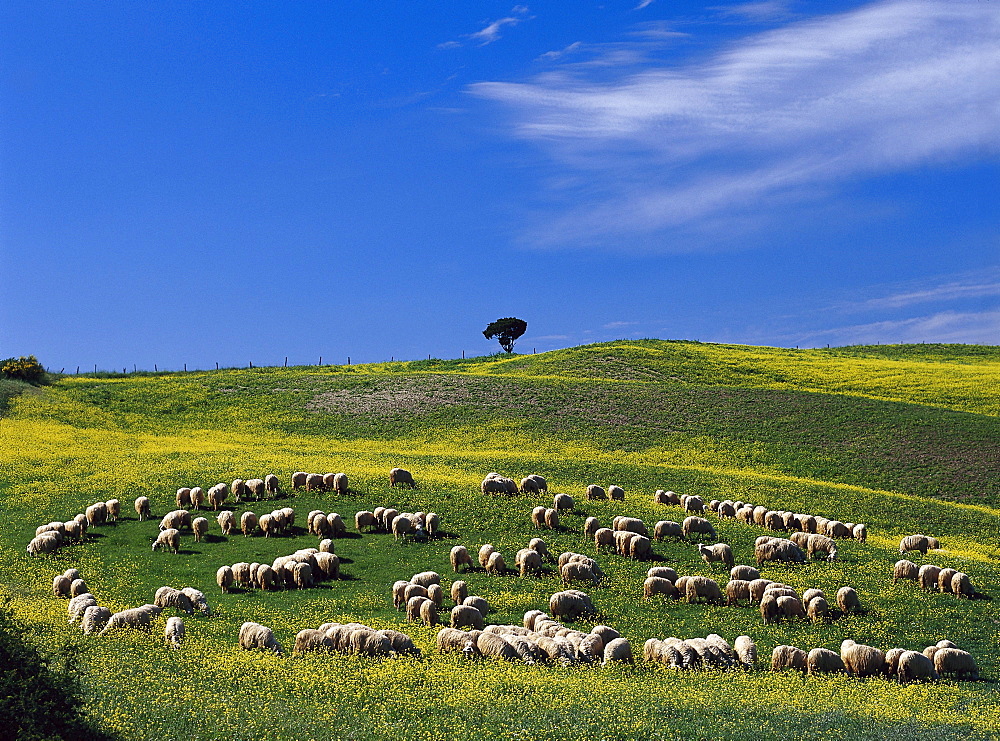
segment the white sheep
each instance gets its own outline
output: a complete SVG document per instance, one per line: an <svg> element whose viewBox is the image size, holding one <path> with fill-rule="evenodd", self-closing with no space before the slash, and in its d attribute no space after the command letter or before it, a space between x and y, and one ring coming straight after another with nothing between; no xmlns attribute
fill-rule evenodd
<svg viewBox="0 0 1000 741"><path fill-rule="evenodd" d="M216 573L216 581L221 590L225 593L228 593L234 581L234 574L232 568L227 565L219 567Z"/></svg>
<svg viewBox="0 0 1000 741"><path fill-rule="evenodd" d="M151 604L147 604L140 607L128 609L112 614L101 633L103 635L116 630L126 629L150 631L152 622L161 612L162 608Z"/></svg>
<svg viewBox="0 0 1000 741"><path fill-rule="evenodd" d="M169 528L160 532L152 545L152 552L160 548L169 549L175 554L179 553L180 535L178 530L173 528Z"/></svg>
<svg viewBox="0 0 1000 741"><path fill-rule="evenodd" d="M235 517L232 511L228 510L222 510L216 517L218 523L224 535L229 536L235 531L236 527Z"/></svg>
<svg viewBox="0 0 1000 741"><path fill-rule="evenodd" d="M112 614L108 608L95 605L87 606L83 613L81 624L82 630L85 635L90 635L99 633L106 625Z"/></svg>
<svg viewBox="0 0 1000 741"><path fill-rule="evenodd" d="M139 496L134 503L134 507L140 522L150 518L151 514L151 504L149 498L145 496Z"/></svg>
<svg viewBox="0 0 1000 741"><path fill-rule="evenodd" d="M168 586L162 586L156 592L154 598L154 604L161 608L172 608L184 611L190 615L194 613L194 607L189 597L181 591Z"/></svg>
<svg viewBox="0 0 1000 741"><path fill-rule="evenodd" d="M170 647L176 649L180 648L185 635L185 626L183 621L180 617L172 616L166 620L164 635L165 640Z"/></svg>
<svg viewBox="0 0 1000 741"><path fill-rule="evenodd" d="M407 486L415 490L416 486L412 473L406 469L398 468L392 468L389 475L390 482L390 486L394 488L397 484L403 486Z"/></svg>
<svg viewBox="0 0 1000 741"><path fill-rule="evenodd" d="M719 562L730 568L734 566L735 562L731 547L725 543L718 543L711 546L706 546L702 544L697 545L698 552L704 562L710 566L714 563Z"/></svg>
<svg viewBox="0 0 1000 741"><path fill-rule="evenodd" d="M208 604L204 593L192 587L182 587L181 592L188 597L194 608L206 616L211 614L211 610Z"/></svg>
<svg viewBox="0 0 1000 741"><path fill-rule="evenodd" d="M67 604L68 621L72 624L81 618L88 607L97 605L97 601L93 594L85 593L72 598Z"/></svg>
<svg viewBox="0 0 1000 741"><path fill-rule="evenodd" d="M272 651L278 655L283 655L283 650L270 628L254 622L243 622L239 632L239 646L246 650L259 650Z"/></svg>
<svg viewBox="0 0 1000 741"><path fill-rule="evenodd" d="M192 522L192 529L195 542L200 542L207 532L208 530L208 520L203 517L197 517Z"/></svg>

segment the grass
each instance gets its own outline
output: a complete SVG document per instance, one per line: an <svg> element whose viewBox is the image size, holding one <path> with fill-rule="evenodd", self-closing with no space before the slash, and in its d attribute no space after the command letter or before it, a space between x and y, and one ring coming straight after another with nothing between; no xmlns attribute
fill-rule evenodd
<svg viewBox="0 0 1000 741"><path fill-rule="evenodd" d="M823 738L995 738L1000 724L1000 609L1000 516L996 351L947 346L801 351L645 341L590 346L540 355L341 367L234 370L103 378L67 377L38 393L17 397L0 423L0 557L5 575L0 592L34 645L77 645L89 716L104 730L129 738L310 738L467 737L472 728L502 738L761 738L809 729ZM836 648L846 636L881 647L921 648L946 636L975 654L987 681L902 687L889 681L709 673L676 674L658 667L560 668L466 662L434 652L434 629L408 625L391 607L390 583L429 567L450 580L449 548L491 542L509 558L534 535L528 516L535 500L483 498L477 484L492 469L517 477L536 471L578 499L561 530L543 534L554 554L569 549L595 555L608 575L606 584L590 591L605 622L623 631L638 652L647 637L751 634L765 657L779 643ZM838 562L764 568L764 575L800 587L857 587L867 612L827 624L763 626L756 610L642 601L641 585L647 566L594 550L580 532L587 514L607 524L615 514L681 520L680 509L651 504L655 488L754 502L869 524L869 543L844 543ZM301 531L275 539L223 537L213 522L208 541L196 544L185 534L180 555L149 552L157 521L138 523L130 509L121 523L93 529L87 542L32 560L23 551L37 524L70 517L93 501L149 495L157 515L171 508L174 489L276 472L285 483L293 470L348 472L354 495L304 494L245 506L259 513L288 504L302 517L313 508L352 514L381 505L440 512L446 538L398 545L386 534L338 539L344 579L301 592L221 594L213 582L216 567L242 560L263 562L317 542ZM80 569L100 603L118 609L148 602L159 585L196 586L207 593L216 615L187 619L189 640L182 651L169 651L147 635L86 639L65 622L65 603L50 596L51 576L71 565ZM244 619L268 624L288 649L298 630L332 620L401 628L420 645L425 658L375 661L346 657L279 658L240 652L234 636ZM889 579L899 537L912 531L937 535L945 547L922 560L967 571L986 599L961 601ZM463 578L493 605L492 623L516 622L560 588L556 576L495 578L476 571ZM655 544L656 558L683 573L712 575L690 544ZM717 521L721 539L746 563L761 528ZM626 502L580 502L590 482L625 485ZM385 473L396 464L413 470L421 486L416 491L390 490Z"/></svg>

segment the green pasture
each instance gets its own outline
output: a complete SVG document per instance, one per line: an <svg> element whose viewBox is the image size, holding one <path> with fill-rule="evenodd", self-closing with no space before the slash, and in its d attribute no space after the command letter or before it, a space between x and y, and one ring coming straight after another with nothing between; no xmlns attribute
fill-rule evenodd
<svg viewBox="0 0 1000 741"><path fill-rule="evenodd" d="M514 739L765 738L794 733L822 738L997 738L1000 719L1000 349L934 345L800 350L650 341L599 344L538 355L353 366L237 369L203 372L68 377L19 395L7 394L0 426L0 597L28 643L53 656L73 654L88 717L97 729L124 738L464 738L472 734ZM490 470L517 478L536 471L577 501L559 530L540 533L554 554L570 549L597 557L608 578L590 591L603 621L629 637L638 656L647 637L753 636L764 664L776 644L836 648L845 637L880 647L919 648L946 637L976 655L984 680L901 686L892 681L747 673L673 672L658 666L564 668L471 662L435 653L433 629L408 623L391 605L391 582L431 568L452 581L448 552L454 544L496 546L509 560L534 535L529 513L540 499L483 497L478 484ZM825 624L763 625L756 609L642 600L641 587L648 566L596 550L580 531L589 514L607 525L616 514L681 521L681 509L651 503L657 488L749 502L868 524L868 543L843 542L839 561L762 568L763 575L801 588L855 586L866 610ZM160 515L172 508L175 489L273 473L286 489L279 500L228 505L237 513L293 506L298 528L277 538L222 536L211 512L209 538L198 544L185 532L179 555L150 551ZM73 565L102 604L118 610L150 602L158 586L193 586L205 591L215 614L188 618L184 649L168 651L158 633L86 638L66 621L66 602L51 596L51 577ZM303 591L221 593L214 581L216 568L239 561L266 561L318 543L300 527L310 509L340 512L352 535L336 540L343 578ZM269 625L290 654L296 631L332 620L398 628L413 637L424 656L380 661L339 656L279 657L241 652L235 635L245 619ZM900 537L914 531L938 536L943 548L912 559L966 571L979 591L977 600L961 600L890 580ZM491 577L478 570L460 576L492 604L491 622L517 624L528 609L547 609L548 596L562 588L553 570L539 577ZM123 501L123 521L91 530L86 541L34 559L24 552L37 524L68 519L92 502L114 497ZM440 513L443 535L426 543L395 543L390 535L353 533L353 514L379 505ZM288 492L295 470L349 473L352 494ZM690 543L655 543L655 560L684 574L714 575ZM738 563L752 563L753 542L764 530L710 516L722 541L732 544ZM582 491L588 483L623 485L625 502L585 502ZM394 465L411 469L420 486L413 491L389 488L387 473ZM155 519L139 523L131 506L138 495L151 497Z"/></svg>

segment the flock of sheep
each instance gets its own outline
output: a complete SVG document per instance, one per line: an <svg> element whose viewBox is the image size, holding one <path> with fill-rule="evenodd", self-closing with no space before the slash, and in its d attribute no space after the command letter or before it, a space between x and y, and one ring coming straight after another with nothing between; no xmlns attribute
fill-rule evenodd
<svg viewBox="0 0 1000 741"><path fill-rule="evenodd" d="M171 608L193 615L196 610L206 616L211 615L211 609L203 592L189 586L179 590L165 585L156 591L153 602L112 613L110 608L99 605L96 598L89 590L76 568L71 568L53 578L52 590L55 597L68 599L67 611L70 624L80 621L83 635L106 634L128 629L150 631L154 620L166 609ZM180 616L167 617L164 630L164 638L167 644L174 648L180 648L185 636L185 624Z"/></svg>
<svg viewBox="0 0 1000 741"><path fill-rule="evenodd" d="M714 569L718 563L730 570L725 586L704 575L680 576L673 567L650 567L642 588L644 599L659 597L737 606L745 602L758 605L764 624L793 619L829 620L832 616L831 603L819 588L799 592L789 585L761 578L759 567L766 562L802 563L817 557L832 561L838 557L836 539L866 540L867 526L728 500L706 502L700 497L659 490L653 496L654 503L683 507L688 516L682 522L658 521L651 530L639 517L617 516L604 528L595 517L587 517L582 528L598 553L605 548L631 560L651 560L653 541L717 539L715 527L702 516L705 512L789 534L789 538L761 535L753 546L758 568L738 564L728 543L696 544L701 559ZM437 634L437 650L535 663L633 662L631 643L610 626L599 625L584 633L558 621L595 620L599 615L588 593L567 587L576 582L598 587L606 576L595 558L569 551L554 559L543 539L535 537L514 555L513 566L522 577L542 574L544 562L556 564L564 589L551 595L548 606L553 618L537 610L527 612L522 626L487 624L491 607L485 597L468 594L468 582L455 579L449 589L448 625ZM792 646L777 646L772 653L772 670L797 669L811 674L838 671L861 677L883 675L905 681L942 677L979 678L973 656L945 640L920 652L895 648L886 652L845 639L839 654L820 647L807 652ZM306 518L307 533L320 538L318 547L299 549L268 564L242 562L219 567L215 578L220 589L304 589L341 575L333 539L347 534L341 515L313 509ZM100 606L74 568L53 580L53 594L69 599L70 623L80 619L84 634L105 633L124 628L147 630L164 609L211 615L204 593L194 588L160 587L151 603L117 612ZM180 530L190 528L197 542L207 534L209 520L191 515L206 503L217 511L231 494L237 503L281 494L277 477L271 474L261 479L238 480L209 488L183 487L175 492L177 508L162 517L153 547L179 552ZM677 669L755 668L757 664L756 643L742 635L731 645L716 633L702 638L651 638L644 643L642 658ZM396 630L376 630L358 623L327 623L298 632L293 653L328 651L370 656L420 655L411 638ZM427 570L392 585L392 603L409 621L437 627L446 596L439 573ZM121 504L115 499L93 504L71 520L40 525L27 548L29 555L50 553L67 542L81 540L89 527L117 521ZM440 517L432 512L401 512L388 506L356 512L354 523L356 531L392 533L396 539L426 539L440 532ZM223 509L215 518L224 535L278 535L295 525L295 510L287 506L260 516ZM953 569L901 560L894 565L894 579L914 579L923 587L968 597L975 594L968 576ZM480 484L483 494L538 495L549 490L545 478L534 473L517 482L493 472ZM347 475L297 472L292 475L292 490L350 492ZM576 509L570 494L554 494L552 507L535 506L530 516L535 529L559 529L559 513ZM249 621L239 628L240 647L284 652L269 627ZM482 545L476 558L487 575L509 574L506 558L490 544ZM625 500L623 487L590 485L584 490L587 500ZM833 600L843 615L862 610L854 588L843 586ZM912 534L900 542L900 554L940 547L936 539ZM186 628L180 615L166 620L164 639L173 647L181 646ZM474 567L468 547L456 544L449 553L455 574ZM411 472L394 467L389 484L416 487ZM139 521L151 518L150 500L142 495L134 502Z"/></svg>

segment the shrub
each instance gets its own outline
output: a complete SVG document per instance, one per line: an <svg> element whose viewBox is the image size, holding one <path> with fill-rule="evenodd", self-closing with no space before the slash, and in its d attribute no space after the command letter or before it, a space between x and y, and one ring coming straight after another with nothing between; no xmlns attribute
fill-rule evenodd
<svg viewBox="0 0 1000 741"><path fill-rule="evenodd" d="M46 374L44 368L34 355L24 357L10 358L0 361L0 374L9 379L24 381L36 385L42 383L45 379Z"/></svg>

